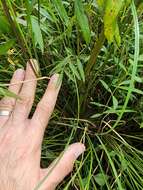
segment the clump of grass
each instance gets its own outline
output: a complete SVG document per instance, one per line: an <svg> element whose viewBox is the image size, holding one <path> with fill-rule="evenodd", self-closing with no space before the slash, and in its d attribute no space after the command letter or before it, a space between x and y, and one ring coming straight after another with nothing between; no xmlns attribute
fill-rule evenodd
<svg viewBox="0 0 143 190"><path fill-rule="evenodd" d="M63 84L56 107L50 122L43 141L42 159L41 163L42 167L46 167L51 161L57 157L67 144L77 141L81 141L85 144L87 148L86 152L76 164L73 172L61 183L57 189L72 189L91 190L89 189L116 190L130 189L132 190L143 189L143 151L142 147L143 137L142 129L143 123L142 85L143 81L142 76L142 70L143 54L142 56L143 26L142 21L143 13L142 8L143 4L139 1L128 0L120 1L103 0L93 1L69 0L63 1L59 0L47 1L42 0L34 1L14 1L10 0L6 1L1 0L0 9L0 19L1 23L0 28L1 37L0 52L0 69L1 75L0 82L0 95L14 95L5 90L4 84L8 82L14 70L18 67L24 67L27 59L34 57L38 60L41 70L38 77L45 76L49 76L55 72L60 73ZM39 80L34 108L39 100L44 91L47 83L43 80Z"/></svg>

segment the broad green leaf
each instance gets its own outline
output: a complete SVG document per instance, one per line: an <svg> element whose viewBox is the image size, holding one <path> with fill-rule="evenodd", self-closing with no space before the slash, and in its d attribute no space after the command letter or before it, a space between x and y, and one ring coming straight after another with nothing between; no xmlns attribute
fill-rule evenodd
<svg viewBox="0 0 143 190"><path fill-rule="evenodd" d="M77 60L77 66L81 77L83 81L84 83L85 81L85 76L82 63L81 62L78 58Z"/></svg>
<svg viewBox="0 0 143 190"><path fill-rule="evenodd" d="M7 17L1 16L0 17L0 33L9 33L7 32L11 31L10 25L9 24L6 18Z"/></svg>
<svg viewBox="0 0 143 190"><path fill-rule="evenodd" d="M108 176L104 174L100 173L98 173L98 174L94 176L95 180L98 185L103 186L105 185L107 180L108 180Z"/></svg>
<svg viewBox="0 0 143 190"><path fill-rule="evenodd" d="M34 38L35 46L38 44L43 54L44 50L44 44L42 35L40 27L37 19L35 18L37 17L31 16L32 31L33 33Z"/></svg>
<svg viewBox="0 0 143 190"><path fill-rule="evenodd" d="M15 42L14 40L10 40L4 43L1 43L0 46L0 55L5 55L10 48L12 48Z"/></svg>
<svg viewBox="0 0 143 190"><path fill-rule="evenodd" d="M60 17L64 22L65 20L65 24L68 25L69 21L69 18L67 14L66 9L65 9L63 4L62 1L63 0L52 0L52 2L56 8Z"/></svg>
<svg viewBox="0 0 143 190"><path fill-rule="evenodd" d="M84 38L87 44L89 44L91 39L91 35L90 30L88 19L85 13L84 8L82 1L83 0L75 0L75 13L77 20L82 32Z"/></svg>

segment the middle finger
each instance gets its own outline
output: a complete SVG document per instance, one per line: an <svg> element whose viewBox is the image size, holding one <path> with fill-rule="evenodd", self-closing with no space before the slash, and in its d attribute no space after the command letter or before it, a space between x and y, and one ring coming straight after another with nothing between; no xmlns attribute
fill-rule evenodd
<svg viewBox="0 0 143 190"><path fill-rule="evenodd" d="M28 116L31 110L33 103L34 100L36 87L37 83L35 74L30 64L30 61L31 63L36 65L38 61L31 59L27 64L25 76L25 80L31 80L31 81L24 83L22 87L21 91L19 95L21 99L19 100L17 100L14 111L13 112L13 119L19 120L23 120L27 119Z"/></svg>

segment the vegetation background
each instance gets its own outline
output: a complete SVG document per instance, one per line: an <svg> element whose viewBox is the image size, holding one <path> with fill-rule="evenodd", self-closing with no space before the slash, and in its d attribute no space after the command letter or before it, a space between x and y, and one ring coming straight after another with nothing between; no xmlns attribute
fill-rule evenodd
<svg viewBox="0 0 143 190"><path fill-rule="evenodd" d="M30 58L35 58L39 61L40 73L33 67L39 81L35 101L32 112L43 93L48 81L43 78L56 72L60 73L60 78L63 82L56 108L51 119L43 141L42 157L41 166L45 167L70 143L78 141L85 143L86 147L86 153L76 162L73 173L69 175L57 189L60 190L94 190L143 190L143 99L143 63L143 0L43 0L0 0L0 96L16 96L5 89L15 69L21 67L25 67L26 61Z"/></svg>

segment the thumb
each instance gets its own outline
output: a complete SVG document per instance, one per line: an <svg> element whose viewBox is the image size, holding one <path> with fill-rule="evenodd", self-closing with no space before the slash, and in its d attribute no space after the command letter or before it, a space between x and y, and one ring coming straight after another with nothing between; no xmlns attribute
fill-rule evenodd
<svg viewBox="0 0 143 190"><path fill-rule="evenodd" d="M54 161L47 169L41 169L41 179L43 182L40 189L45 190L51 190L55 189L58 184L72 171L75 160L85 151L85 147L83 144L79 143L75 143L71 145L65 150L65 151L62 156L61 156ZM47 180L42 180L45 179Z"/></svg>

